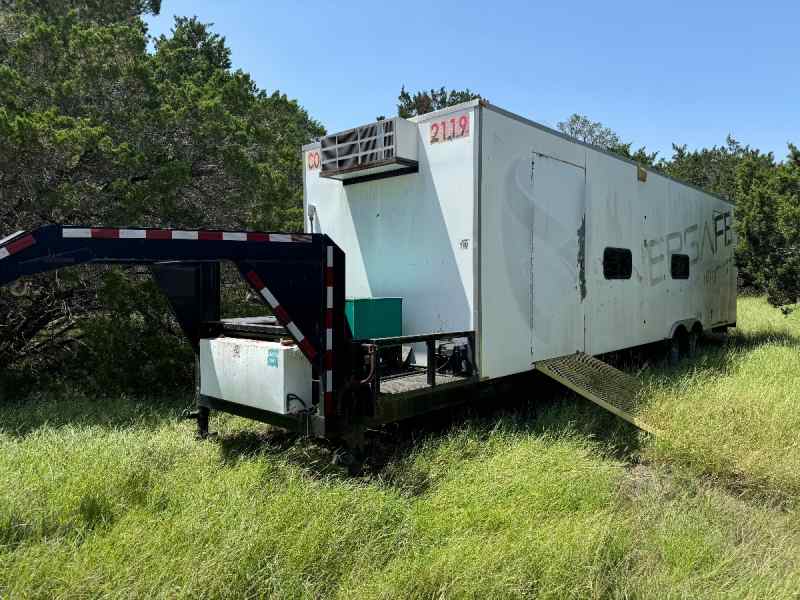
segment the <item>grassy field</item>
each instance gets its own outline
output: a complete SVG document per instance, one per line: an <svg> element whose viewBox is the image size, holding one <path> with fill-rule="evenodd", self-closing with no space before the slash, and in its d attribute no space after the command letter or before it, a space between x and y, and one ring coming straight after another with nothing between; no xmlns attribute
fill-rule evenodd
<svg viewBox="0 0 800 600"><path fill-rule="evenodd" d="M218 440L199 444L192 439L192 426L173 419L186 400L85 399L75 394L21 400L3 399L0 419L0 597L313 597L378 598L419 597L798 598L800 591L800 413L794 405L800 394L800 313L785 317L758 298L742 298L739 304L739 327L727 341L706 344L700 357L675 369L646 370L647 402L643 417L662 432L658 440L643 436L585 402L565 395L538 403L534 420L529 407L455 421L443 431L425 430L404 438L386 464L375 465L366 476L350 480L328 466L330 456L321 448L239 418L217 418Z"/></svg>

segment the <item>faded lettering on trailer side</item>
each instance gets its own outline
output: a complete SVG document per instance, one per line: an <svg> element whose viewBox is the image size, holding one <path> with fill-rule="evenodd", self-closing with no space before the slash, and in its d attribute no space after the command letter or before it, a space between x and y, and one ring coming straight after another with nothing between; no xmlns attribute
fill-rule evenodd
<svg viewBox="0 0 800 600"><path fill-rule="evenodd" d="M730 246L733 242L732 223L732 211L715 211L714 215L702 224L702 232L699 243L697 238L700 231L700 224L694 224L682 230L674 231L655 239L644 239L643 244L649 275L650 285L655 286L667 279L672 255L687 252L690 257L691 264L696 264L704 259L708 252L715 257L721 248ZM728 259L713 268L714 273L710 280L707 273L704 279L707 284L716 280L716 272L722 267L732 263L732 259Z"/></svg>

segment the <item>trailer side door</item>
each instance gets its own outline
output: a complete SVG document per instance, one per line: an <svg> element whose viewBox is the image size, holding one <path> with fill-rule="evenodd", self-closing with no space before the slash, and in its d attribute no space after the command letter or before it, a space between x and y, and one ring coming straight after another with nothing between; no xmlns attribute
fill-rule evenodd
<svg viewBox="0 0 800 600"><path fill-rule="evenodd" d="M532 275L531 298L531 353L534 361L585 351L584 334L584 299L586 295L585 268L585 242L586 182L585 167L533 149L531 158L533 191L533 209L531 239L531 261Z"/></svg>

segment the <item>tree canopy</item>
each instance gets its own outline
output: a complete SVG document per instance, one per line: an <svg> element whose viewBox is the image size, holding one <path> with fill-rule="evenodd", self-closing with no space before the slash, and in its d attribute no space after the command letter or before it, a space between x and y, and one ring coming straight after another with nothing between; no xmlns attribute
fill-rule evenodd
<svg viewBox="0 0 800 600"><path fill-rule="evenodd" d="M800 149L790 144L787 159L781 163L776 164L770 155L752 153L744 157L737 167L735 175L735 191L738 238L737 258L741 270L748 275L751 284L757 289L766 291L770 302L778 306L792 305L800 302Z"/></svg>
<svg viewBox="0 0 800 600"><path fill-rule="evenodd" d="M573 113L568 120L556 123L558 130L567 135L586 143L591 144L633 160L635 160L641 164L651 166L655 164L658 152L648 153L644 146L634 150L632 142L623 142L618 134L612 129L597 121L593 121L584 115Z"/></svg>
<svg viewBox="0 0 800 600"><path fill-rule="evenodd" d="M399 94L397 110L400 117L409 118L438 110L474 99L481 99L480 95L468 89L447 91L444 86L439 89L423 90L410 95L403 85Z"/></svg>
<svg viewBox="0 0 800 600"><path fill-rule="evenodd" d="M325 133L298 103L277 92L269 94L259 89L247 73L233 69L225 39L194 18L177 18L170 36L149 37L141 15L159 11L158 0L68 1L22 0L0 14L0 231L10 232L49 223L100 225L237 228L296 230L302 229L301 145ZM39 347L43 337L69 342L78 316L99 308L98 283L88 280L86 272L36 278L24 298L0 291L0 365Z"/></svg>
<svg viewBox="0 0 800 600"><path fill-rule="evenodd" d="M742 144L729 134L723 145L691 151L684 145L673 145L673 157L668 161L661 161L658 166L664 172L678 179L691 183L708 191L723 196L735 202L738 194L736 180L738 168L745 159L752 159L766 166L774 165L773 156L763 154L758 150Z"/></svg>

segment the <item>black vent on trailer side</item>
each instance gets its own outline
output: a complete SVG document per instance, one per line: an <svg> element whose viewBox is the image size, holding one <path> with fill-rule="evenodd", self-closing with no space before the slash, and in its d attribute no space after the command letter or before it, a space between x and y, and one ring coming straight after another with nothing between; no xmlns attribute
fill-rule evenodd
<svg viewBox="0 0 800 600"><path fill-rule="evenodd" d="M614 279L630 279L632 274L632 253L630 249L622 248L608 247L604 249L603 260L603 271L605 279L613 280Z"/></svg>
<svg viewBox="0 0 800 600"><path fill-rule="evenodd" d="M673 254L671 257L671 275L672 279L689 279L690 273L690 257L685 254Z"/></svg>

